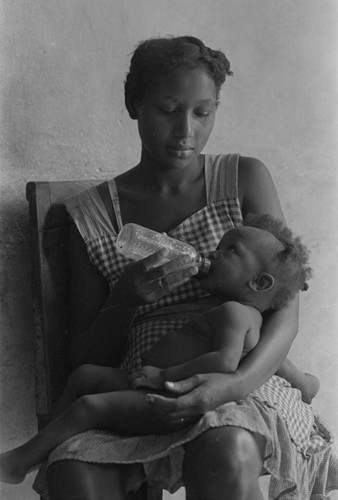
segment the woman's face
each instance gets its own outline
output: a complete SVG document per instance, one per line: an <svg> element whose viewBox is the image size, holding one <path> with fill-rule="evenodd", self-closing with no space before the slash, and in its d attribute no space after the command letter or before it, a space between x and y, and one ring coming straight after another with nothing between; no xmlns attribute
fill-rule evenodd
<svg viewBox="0 0 338 500"><path fill-rule="evenodd" d="M180 67L162 76L158 77L142 100L137 106L137 115L139 132L142 143L142 160L147 161L166 168L179 168L197 165L197 159L208 140L214 124L217 105L217 89L212 78L203 67L192 69L185 67Z"/></svg>

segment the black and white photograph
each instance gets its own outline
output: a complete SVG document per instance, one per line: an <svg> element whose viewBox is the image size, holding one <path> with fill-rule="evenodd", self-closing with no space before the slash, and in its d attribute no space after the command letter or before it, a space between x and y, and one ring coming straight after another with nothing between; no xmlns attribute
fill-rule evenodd
<svg viewBox="0 0 338 500"><path fill-rule="evenodd" d="M327 0L0 0L0 500L338 500L338 222L338 1Z"/></svg>

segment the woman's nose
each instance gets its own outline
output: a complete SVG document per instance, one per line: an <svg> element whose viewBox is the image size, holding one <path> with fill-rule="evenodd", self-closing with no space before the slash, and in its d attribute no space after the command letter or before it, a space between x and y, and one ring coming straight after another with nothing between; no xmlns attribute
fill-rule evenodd
<svg viewBox="0 0 338 500"><path fill-rule="evenodd" d="M175 134L177 138L182 139L186 139L190 138L193 134L193 123L192 116L188 113L181 113L177 118L177 120L175 128Z"/></svg>

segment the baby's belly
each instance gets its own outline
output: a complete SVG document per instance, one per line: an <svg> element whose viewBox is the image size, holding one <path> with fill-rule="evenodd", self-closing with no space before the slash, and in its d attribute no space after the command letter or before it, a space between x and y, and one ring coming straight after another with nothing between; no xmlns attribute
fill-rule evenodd
<svg viewBox="0 0 338 500"><path fill-rule="evenodd" d="M169 334L163 338L144 356L142 364L156 366L160 368L165 368L186 362L210 351L211 347L210 340L207 336L196 333L193 334L180 332Z"/></svg>

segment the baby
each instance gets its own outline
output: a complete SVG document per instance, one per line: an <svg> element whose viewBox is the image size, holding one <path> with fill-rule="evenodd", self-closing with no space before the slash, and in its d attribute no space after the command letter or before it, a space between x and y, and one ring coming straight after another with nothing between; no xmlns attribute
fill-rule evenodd
<svg viewBox="0 0 338 500"><path fill-rule="evenodd" d="M200 281L202 287L220 299L220 305L199 316L197 320L190 322L178 331L165 337L148 353L143 361L143 368L132 376L132 387L163 388L164 381L177 381L186 379L197 373L226 372L235 372L240 361L258 343L263 313L273 309L282 309L298 290L308 289L306 281L311 275L311 269L307 267L308 253L298 238L294 238L290 230L281 222L268 215L260 216L249 215L244 222L244 226L238 227L225 233L216 250L209 255L211 262L210 272ZM302 391L304 401L309 403L318 389L318 381L311 375L300 372L287 360L278 373Z"/></svg>
<svg viewBox="0 0 338 500"><path fill-rule="evenodd" d="M284 307L297 292L307 288L306 280L311 277L307 250L283 223L267 215L246 217L244 224L225 233L217 248L210 256L211 263L210 272L201 281L201 286L219 299L219 305L200 315L198 319L188 323L175 333L167 335L145 356L143 369L128 375L123 369L89 365L80 366L70 377L55 413L54 419L34 437L24 444L0 456L0 480L9 483L20 483L29 471L47 458L53 449L71 436L93 428L137 435L172 432L173 428L164 423L149 403L150 391L165 391L165 383L186 379L194 374L236 371L240 360L258 344L263 312ZM310 402L318 390L318 378L300 371L288 360L281 367L280 374L301 391L305 400Z"/></svg>

